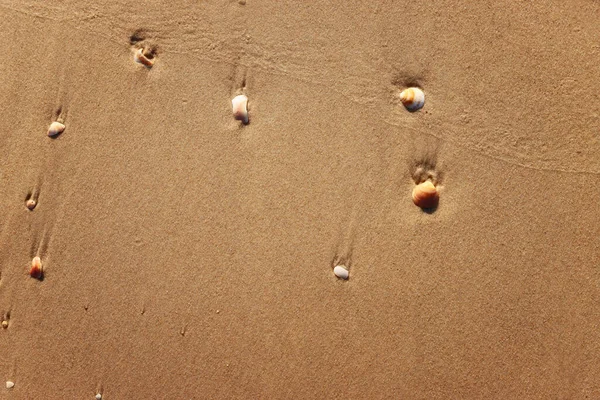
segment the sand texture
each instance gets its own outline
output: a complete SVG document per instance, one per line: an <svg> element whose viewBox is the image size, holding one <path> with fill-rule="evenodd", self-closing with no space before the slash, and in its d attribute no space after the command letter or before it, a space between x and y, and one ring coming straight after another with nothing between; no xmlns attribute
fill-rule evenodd
<svg viewBox="0 0 600 400"><path fill-rule="evenodd" d="M0 313L6 327L0 330L0 399L26 399L124 399L600 399L600 2L593 0L548 1L410 1L248 0L244 1L0 0L0 154ZM429 172L440 192L438 209L426 213L412 203L411 193L420 176ZM424 88L424 108L408 113L397 97L408 86ZM249 98L249 124L233 119L231 98L242 93ZM33 257L41 258L44 275L41 281L28 276ZM134 52L141 47L153 58L150 68L134 61ZM46 135L52 121L64 122L65 131L52 138ZM349 280L338 279L332 271L340 263L349 269Z"/></svg>

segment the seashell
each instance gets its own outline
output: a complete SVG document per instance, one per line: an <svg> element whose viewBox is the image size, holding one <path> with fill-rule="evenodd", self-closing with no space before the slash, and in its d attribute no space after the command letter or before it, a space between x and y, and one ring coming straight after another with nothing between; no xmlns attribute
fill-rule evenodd
<svg viewBox="0 0 600 400"><path fill-rule="evenodd" d="M102 395L99 393L95 395L95 399L98 400L102 400Z"/></svg>
<svg viewBox="0 0 600 400"><path fill-rule="evenodd" d="M33 210L35 208L37 204L35 200L33 199L28 199L26 202L26 206L29 210Z"/></svg>
<svg viewBox="0 0 600 400"><path fill-rule="evenodd" d="M413 88L408 88L404 90L400 93L400 99L404 106L410 111L415 111L423 107L425 99L424 92L419 88L411 87Z"/></svg>
<svg viewBox="0 0 600 400"><path fill-rule="evenodd" d="M145 49L139 48L134 54L134 61L138 63L142 64L147 67L150 68L153 66L154 62L154 58L151 53L150 51L145 51Z"/></svg>
<svg viewBox="0 0 600 400"><path fill-rule="evenodd" d="M232 99L232 105L233 115L236 120L241 120L244 124L248 124L249 119L248 116L248 111L247 106L248 100L247 96L243 95L238 95Z"/></svg>
<svg viewBox="0 0 600 400"><path fill-rule="evenodd" d="M6 388L9 389L13 388L15 386L14 382L10 381L6 381Z"/></svg>
<svg viewBox="0 0 600 400"><path fill-rule="evenodd" d="M43 269L40 257L37 256L33 258L31 265L30 272L30 276L37 279L41 279L43 275Z"/></svg>
<svg viewBox="0 0 600 400"><path fill-rule="evenodd" d="M55 121L50 124L47 134L51 137L58 135L64 131L65 129L65 125L59 122Z"/></svg>
<svg viewBox="0 0 600 400"><path fill-rule="evenodd" d="M434 208L438 205L439 199L439 194L437 189L431 181L427 180L427 181L421 183L416 186L415 187L412 192L412 197L414 204L424 209Z"/></svg>
<svg viewBox="0 0 600 400"><path fill-rule="evenodd" d="M7 329L9 324L7 320L3 320L2 323L2 328L6 329L6 327Z"/></svg>
<svg viewBox="0 0 600 400"><path fill-rule="evenodd" d="M333 271L336 276L341 279L347 280L349 277L349 272L346 268L346 267L342 265L339 265L335 267Z"/></svg>

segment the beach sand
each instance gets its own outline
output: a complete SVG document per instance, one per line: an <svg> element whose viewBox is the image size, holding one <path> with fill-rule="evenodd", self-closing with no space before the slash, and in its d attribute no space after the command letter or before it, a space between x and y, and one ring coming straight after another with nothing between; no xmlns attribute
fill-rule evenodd
<svg viewBox="0 0 600 400"><path fill-rule="evenodd" d="M2 399L108 399L384 399L600 399L600 43L600 2L589 0L554 1L543 4L525 2L287 1L128 2L97 0L51 2L0 0L0 102L2 114L0 189L0 311L8 326L0 331L0 379L16 383L12 389L0 388ZM411 202L416 169L430 170L440 191L439 208L426 213ZM399 91L409 86L423 87L426 97L423 109L409 113L398 100ZM242 92L249 97L249 125L232 117L231 99ZM138 47L155 53L151 69L132 61ZM43 281L27 275L34 256L44 263ZM67 129L53 139L45 135L51 121L62 120ZM349 280L337 279L332 270L339 263L349 268ZM28 198L38 202L32 211L25 206Z"/></svg>

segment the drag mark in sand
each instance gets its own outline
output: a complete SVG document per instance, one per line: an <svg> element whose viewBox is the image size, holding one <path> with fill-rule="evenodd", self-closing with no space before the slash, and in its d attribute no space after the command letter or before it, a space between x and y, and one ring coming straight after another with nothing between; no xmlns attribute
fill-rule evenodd
<svg viewBox="0 0 600 400"><path fill-rule="evenodd" d="M351 254L346 255L348 256L343 256L337 255L331 260L330 267L333 274L339 280L345 281L349 279L350 275L351 266L352 266L351 258Z"/></svg>
<svg viewBox="0 0 600 400"><path fill-rule="evenodd" d="M54 139L60 135L64 132L66 128L65 121L67 112L64 110L63 106L58 106L52 115L51 122L48 127L47 132L47 136Z"/></svg>
<svg viewBox="0 0 600 400"><path fill-rule="evenodd" d="M44 231L41 237L41 239L34 237L31 244L31 261L27 270L29 275L37 280L42 281L46 278L46 272L47 256L46 256L49 245L50 237L50 232L53 230L51 225L49 229Z"/></svg>
<svg viewBox="0 0 600 400"><path fill-rule="evenodd" d="M241 68L236 62L229 78L231 82L231 94L232 98L231 103L233 118L241 122L240 126L249 124L249 114L248 116L249 108L248 98L247 75L247 68Z"/></svg>
<svg viewBox="0 0 600 400"><path fill-rule="evenodd" d="M349 228L341 233L341 237L337 245L337 249L333 258L330 263L331 270L336 277L344 280L348 280L352 264L351 260L353 251L356 232L355 226L357 222L358 215L357 207L355 206L351 215Z"/></svg>
<svg viewBox="0 0 600 400"><path fill-rule="evenodd" d="M179 332L180 336L185 337L185 336L187 332L187 324L184 324L181 328Z"/></svg>
<svg viewBox="0 0 600 400"><path fill-rule="evenodd" d="M11 315L10 311L6 311L8 312L3 313L2 320L1 324L3 329L7 329L9 327L10 321L10 315Z"/></svg>
<svg viewBox="0 0 600 400"><path fill-rule="evenodd" d="M35 189L27 193L27 195L25 199L25 205L28 210L33 211L36 207L38 203L38 191L36 187Z"/></svg>

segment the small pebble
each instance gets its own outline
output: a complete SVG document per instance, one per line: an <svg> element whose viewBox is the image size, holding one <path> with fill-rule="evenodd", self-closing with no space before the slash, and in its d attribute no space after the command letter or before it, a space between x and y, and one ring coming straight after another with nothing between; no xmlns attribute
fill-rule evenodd
<svg viewBox="0 0 600 400"><path fill-rule="evenodd" d="M96 393L95 399L98 400L102 400L102 396L99 392L97 395Z"/></svg>
<svg viewBox="0 0 600 400"><path fill-rule="evenodd" d="M247 110L248 97L244 95L238 95L232 99L232 107L233 115L236 120L241 120L244 124L248 124L249 119L248 116L248 108Z"/></svg>
<svg viewBox="0 0 600 400"><path fill-rule="evenodd" d="M30 199L26 201L26 206L29 210L33 210L36 206L37 204L35 200L34 199Z"/></svg>
<svg viewBox="0 0 600 400"><path fill-rule="evenodd" d="M6 388L9 389L13 388L15 384L13 383L15 382L10 381L6 381Z"/></svg>
<svg viewBox="0 0 600 400"><path fill-rule="evenodd" d="M65 125L59 122L55 121L54 123L53 121L49 127L47 134L51 137L58 135L64 131L65 129Z"/></svg>
<svg viewBox="0 0 600 400"><path fill-rule="evenodd" d="M349 277L349 272L346 268L345 266L339 265L340 266L336 266L333 271L336 276L341 279L347 280Z"/></svg>
<svg viewBox="0 0 600 400"><path fill-rule="evenodd" d="M2 322L2 328L6 329L7 327L8 329L8 321L4 320Z"/></svg>

